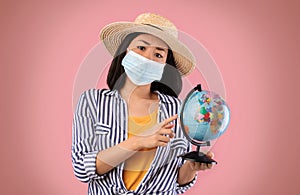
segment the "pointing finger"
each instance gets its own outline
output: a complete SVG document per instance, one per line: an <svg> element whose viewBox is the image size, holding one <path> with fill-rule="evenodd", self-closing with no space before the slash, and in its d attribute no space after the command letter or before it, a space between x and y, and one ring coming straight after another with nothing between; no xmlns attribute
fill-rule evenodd
<svg viewBox="0 0 300 195"><path fill-rule="evenodd" d="M172 116L171 117L166 119L161 123L163 128L165 126L167 125L167 124L178 118L178 117L177 113L176 115Z"/></svg>

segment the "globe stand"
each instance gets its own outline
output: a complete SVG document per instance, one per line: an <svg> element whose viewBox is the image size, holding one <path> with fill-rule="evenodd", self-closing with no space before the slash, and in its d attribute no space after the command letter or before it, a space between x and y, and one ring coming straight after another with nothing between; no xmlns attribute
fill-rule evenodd
<svg viewBox="0 0 300 195"><path fill-rule="evenodd" d="M202 152L200 152L200 145L197 145L197 147L196 151L194 151L178 156L181 157L186 160L190 160L190 161L203 163L210 164L217 164L217 162ZM208 142L201 144L201 146L210 146L210 142L208 140Z"/></svg>
<svg viewBox="0 0 300 195"><path fill-rule="evenodd" d="M188 140L190 142L197 147L196 151L194 151L178 156L180 157L184 158L183 159L192 161L197 162L209 164L217 164L217 162L202 152L200 152L200 147L203 146L210 146L210 141L202 142L198 142L190 138L190 137L186 131L184 130L183 131L183 132L185 136ZM187 97L184 101L182 107L185 107L185 105L189 96L196 91L196 90L201 92L202 91L201 86L199 83L197 86L188 93ZM185 127L185 125L183 123L183 112L181 112L180 115L180 123L182 128L184 129Z"/></svg>

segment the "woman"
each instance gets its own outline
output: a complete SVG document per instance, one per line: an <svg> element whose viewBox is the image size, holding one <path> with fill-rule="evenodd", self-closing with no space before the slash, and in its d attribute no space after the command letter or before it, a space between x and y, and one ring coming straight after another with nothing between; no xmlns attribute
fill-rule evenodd
<svg viewBox="0 0 300 195"><path fill-rule="evenodd" d="M183 193L195 184L197 171L211 168L211 165L188 161L184 162L178 155L189 151L190 147L182 132L178 121L177 114L179 112L180 102L177 97L181 90L181 80L180 75L187 75L193 68L195 64L193 56L189 50L177 40L177 29L170 21L159 15L146 13L139 15L134 22L124 22L112 23L101 30L101 38L109 52L114 55L107 79L110 90L100 90L92 89L85 92L80 97L74 117L73 124L72 157L73 166L75 174L81 181L89 183L89 194L178 194Z"/></svg>

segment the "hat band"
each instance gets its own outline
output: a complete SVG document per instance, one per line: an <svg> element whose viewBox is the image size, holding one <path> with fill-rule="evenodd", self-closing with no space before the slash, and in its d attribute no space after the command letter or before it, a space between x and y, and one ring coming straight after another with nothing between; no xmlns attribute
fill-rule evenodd
<svg viewBox="0 0 300 195"><path fill-rule="evenodd" d="M160 30L163 31L162 29L158 27L151 24L144 24L142 25L147 25Z"/></svg>

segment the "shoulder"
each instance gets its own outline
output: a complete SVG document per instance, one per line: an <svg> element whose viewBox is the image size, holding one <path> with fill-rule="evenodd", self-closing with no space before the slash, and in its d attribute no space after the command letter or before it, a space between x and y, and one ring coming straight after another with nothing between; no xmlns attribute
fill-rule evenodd
<svg viewBox="0 0 300 195"><path fill-rule="evenodd" d="M114 91L107 89L98 89L92 88L94 89L89 89L84 91L81 95L81 99L85 99L90 107L96 107L99 103L101 100L109 98L114 97L116 96L117 92L113 90Z"/></svg>
<svg viewBox="0 0 300 195"><path fill-rule="evenodd" d="M160 93L158 95L160 100L164 103L168 104L172 104L181 105L181 100L175 97L168 95Z"/></svg>
<svg viewBox="0 0 300 195"><path fill-rule="evenodd" d="M101 96L111 96L115 94L117 92L107 89L98 89L92 88L94 89L89 89L83 92L82 95L82 96L86 96L84 97L91 99L95 99L95 100L99 98Z"/></svg>
<svg viewBox="0 0 300 195"><path fill-rule="evenodd" d="M82 95L87 96L91 96L100 95L104 94L103 95L107 93L112 92L111 90L107 89L102 89L90 88L92 89L88 89L82 92Z"/></svg>

